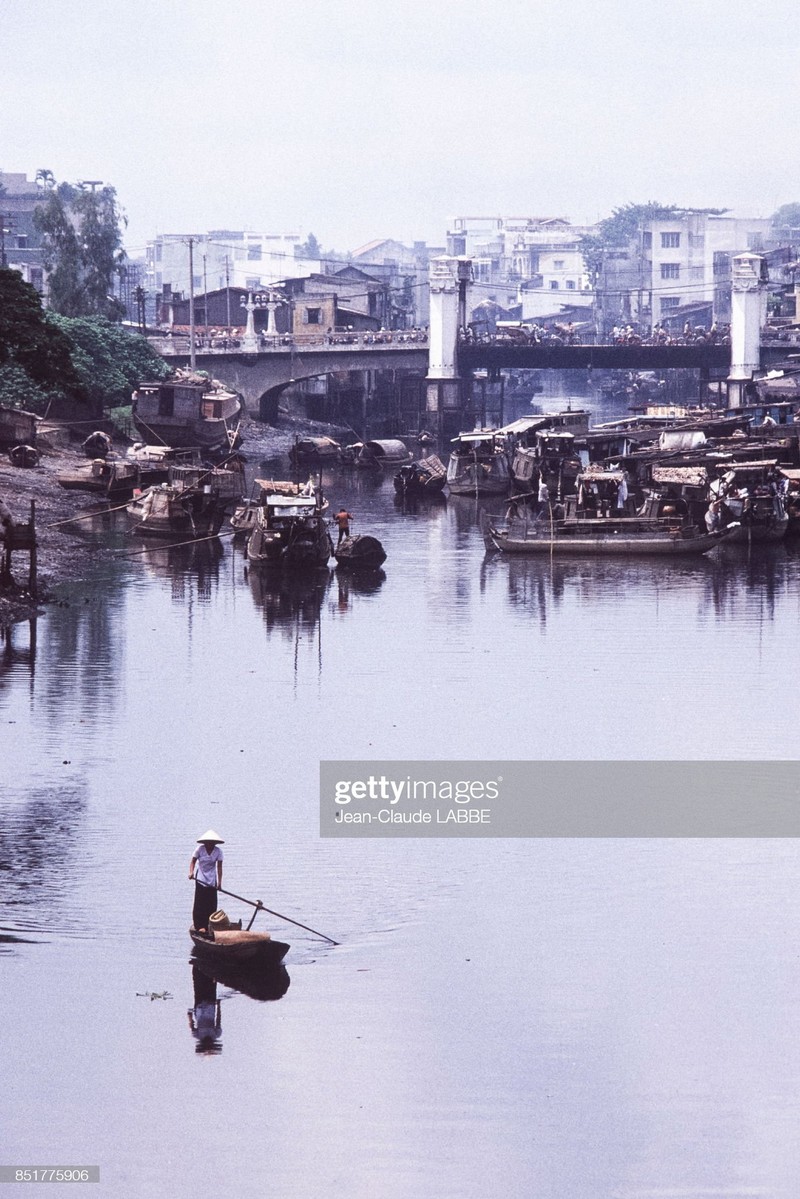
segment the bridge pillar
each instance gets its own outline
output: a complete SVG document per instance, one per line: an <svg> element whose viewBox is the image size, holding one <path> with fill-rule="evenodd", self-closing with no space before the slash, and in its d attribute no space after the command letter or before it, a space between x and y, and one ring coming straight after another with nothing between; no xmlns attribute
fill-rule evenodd
<svg viewBox="0 0 800 1199"><path fill-rule="evenodd" d="M767 275L765 259L757 254L744 253L732 257L731 363L728 381L728 402L730 407L739 407L745 402L747 385L752 382L755 372L760 369L760 348L762 327L766 319L766 287Z"/></svg>
<svg viewBox="0 0 800 1199"><path fill-rule="evenodd" d="M437 433L442 436L459 423L463 397L457 357L459 327L466 324L466 295L471 276L471 260L461 257L440 256L431 261L429 273L430 288L429 365L427 378L426 409L431 423L435 423Z"/></svg>

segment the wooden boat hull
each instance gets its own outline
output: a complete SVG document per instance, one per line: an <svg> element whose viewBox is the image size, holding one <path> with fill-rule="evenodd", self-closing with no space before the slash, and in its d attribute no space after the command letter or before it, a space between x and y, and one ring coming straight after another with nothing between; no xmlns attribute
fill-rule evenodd
<svg viewBox="0 0 800 1199"><path fill-rule="evenodd" d="M190 928L189 932L197 954L207 961L231 964L245 964L267 966L276 966L282 961L289 949L289 944L274 940L267 934L234 930L218 932L211 935L204 935Z"/></svg>
<svg viewBox="0 0 800 1199"><path fill-rule="evenodd" d="M357 570L377 570L386 559L386 554L381 542L377 539L368 535L355 535L344 539L334 551L334 555L339 566L343 568Z"/></svg>
<svg viewBox="0 0 800 1199"><path fill-rule="evenodd" d="M701 534L685 536L680 533L648 531L637 533L627 531L613 532L556 529L551 534L545 525L540 531L529 528L526 535L497 529L488 521L484 521L484 537L488 548L494 548L505 554L597 556L676 556L703 555L727 539L724 534Z"/></svg>

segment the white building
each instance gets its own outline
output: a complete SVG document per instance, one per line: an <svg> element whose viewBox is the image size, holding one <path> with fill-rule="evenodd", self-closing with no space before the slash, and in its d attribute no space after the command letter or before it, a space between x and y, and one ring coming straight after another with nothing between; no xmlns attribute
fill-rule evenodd
<svg viewBox="0 0 800 1199"><path fill-rule="evenodd" d="M174 292L188 295L190 290L189 267L189 243L192 239L193 275L193 291L199 294L227 287L256 289L271 285L288 276L304 276L325 270L319 259L309 260L298 256L296 252L304 241L299 233L274 234L247 231L215 230L200 234L162 234L146 245L146 283L148 290L161 294L166 286Z"/></svg>
<svg viewBox="0 0 800 1199"><path fill-rule="evenodd" d="M712 307L713 319L727 321L730 315L731 257L745 251L759 252L766 249L770 238L771 221L765 218L741 218L704 212L685 212L670 218L645 222L641 231L641 294L631 306L632 311L639 310L653 325L667 320L679 310L702 304Z"/></svg>
<svg viewBox="0 0 800 1199"><path fill-rule="evenodd" d="M580 247L581 238L594 232L594 227L573 225L563 218L499 217L463 217L455 217L449 222L448 255L465 255L472 259L475 293L478 298L492 300L507 308L521 303L523 320L556 315L565 307L592 308L594 296Z"/></svg>

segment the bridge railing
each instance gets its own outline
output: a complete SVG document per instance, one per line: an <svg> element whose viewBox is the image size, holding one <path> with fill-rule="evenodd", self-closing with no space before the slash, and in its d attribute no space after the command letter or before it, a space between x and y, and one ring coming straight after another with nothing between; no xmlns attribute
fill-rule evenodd
<svg viewBox="0 0 800 1199"><path fill-rule="evenodd" d="M258 335L258 352L274 352L281 353L314 350L326 351L339 349L348 350L359 348L374 350L387 350L402 347L425 347L428 343L427 330L406 330L356 331L323 333L263 335ZM201 334L195 337L195 351L203 355L243 352L241 336L205 336ZM188 335L182 333L148 337L149 344L162 356L177 355L185 356L190 353L190 339Z"/></svg>

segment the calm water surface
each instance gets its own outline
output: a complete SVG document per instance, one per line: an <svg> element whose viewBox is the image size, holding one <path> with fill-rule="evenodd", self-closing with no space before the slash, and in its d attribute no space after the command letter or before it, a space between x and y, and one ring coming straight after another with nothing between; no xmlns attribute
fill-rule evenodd
<svg viewBox="0 0 800 1199"><path fill-rule="evenodd" d="M235 1196L475 1199L486 1194L543 1199L746 1196L795 1199L800 1168L800 1051L798 1039L800 856L791 841L321 841L317 835L319 758L796 758L799 556L794 548L720 555L690 563L507 561L485 557L469 500L402 512L389 482L328 475L326 491L387 547L385 578L370 586L327 574L290 584L251 572L231 542L174 552L156 548L87 569L87 577L39 622L35 651L23 625L0 650L0 730L2 734L0 963L4 1014L0 1053L3 1164L100 1164L100 1195L185 1199L209 1188ZM260 1000L192 973L187 932L193 891L185 875L196 835L211 823L226 837L226 884L341 940L335 949L288 925L271 924L291 945L281 999ZM96 532L129 547L123 527ZM210 1017L214 1052L197 1037Z"/></svg>

